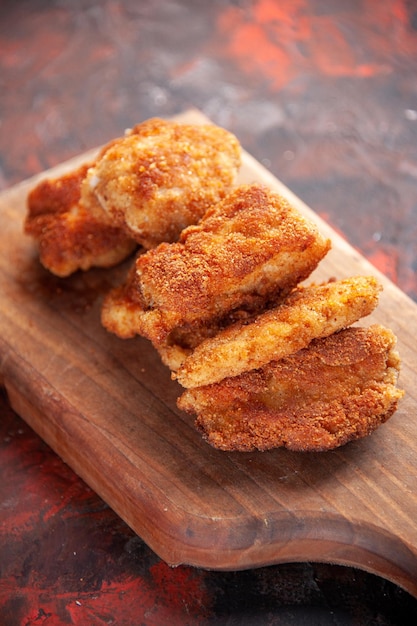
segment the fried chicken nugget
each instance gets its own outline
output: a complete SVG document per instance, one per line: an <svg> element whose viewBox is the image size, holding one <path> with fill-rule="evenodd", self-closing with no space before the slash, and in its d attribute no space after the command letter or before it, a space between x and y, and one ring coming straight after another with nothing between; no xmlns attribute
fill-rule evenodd
<svg viewBox="0 0 417 626"><path fill-rule="evenodd" d="M96 220L80 203L81 185L89 166L85 165L76 170L59 178L42 180L28 195L28 211L25 219L24 228L25 233L33 237L38 243L40 261L44 267L57 276L65 277L78 270L87 270L94 266L99 267L110 267L119 263L133 251L137 244L119 228Z"/></svg>
<svg viewBox="0 0 417 626"><path fill-rule="evenodd" d="M230 191L241 163L241 149L237 138L225 129L212 125L190 125L152 118L136 126L123 137L110 143L89 171L82 187L82 201L92 212L97 219L108 222L125 230L126 234L148 250L164 241L175 241L186 226L197 223L208 208L219 201Z"/></svg>
<svg viewBox="0 0 417 626"><path fill-rule="evenodd" d="M283 198L259 184L239 186L226 198L208 211L199 223L184 230L177 243L163 244L139 256L126 284L112 292L104 303L101 320L107 329L122 337L130 337L137 333L149 338L159 351L165 364L174 370L195 346L230 322L262 309L270 302L285 296L314 270L330 248L330 241L322 236L314 225L306 219Z"/></svg>
<svg viewBox="0 0 417 626"><path fill-rule="evenodd" d="M313 339L325 337L352 324L361 318L371 313L377 305L382 287L375 277L357 276L320 285L300 286L289 295L282 304L261 313L248 321L238 322L220 331L213 337L205 340L183 361L175 375L179 383L187 389L218 382L224 378L238 375L244 372L261 367L272 360L278 360L308 346Z"/></svg>
<svg viewBox="0 0 417 626"><path fill-rule="evenodd" d="M210 444L220 450L239 451L266 450L283 446L295 451L322 451L331 449L368 435L393 414L403 393L396 388L400 363L398 353L394 349L396 340L393 332L378 325L373 325L367 329L354 327L340 331L326 338L313 340L309 347L278 361L270 362L262 368L207 386L185 391L178 401L179 408L192 414L197 414L196 426Z"/></svg>

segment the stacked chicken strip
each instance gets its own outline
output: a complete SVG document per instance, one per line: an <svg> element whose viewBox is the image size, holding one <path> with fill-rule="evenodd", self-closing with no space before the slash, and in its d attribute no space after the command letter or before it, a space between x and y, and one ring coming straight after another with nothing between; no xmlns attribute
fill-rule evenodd
<svg viewBox="0 0 417 626"><path fill-rule="evenodd" d="M400 361L393 332L377 324L364 328L352 325L372 312L378 303L381 286L373 276L360 276L305 286L305 281L330 249L330 241L283 198L260 184L233 186L240 163L240 147L236 137L216 126L191 126L154 119L139 125L104 148L95 162L59 180L42 182L30 194L25 229L38 240L41 262L60 277L95 265L108 268L129 255L136 246L140 249L124 283L107 294L102 308L102 324L122 339L140 335L150 340L175 378L185 389L178 401L179 408L196 416L196 426L211 445L223 450L265 450L281 446L300 451L328 450L369 434L392 415L403 392L397 389Z"/></svg>

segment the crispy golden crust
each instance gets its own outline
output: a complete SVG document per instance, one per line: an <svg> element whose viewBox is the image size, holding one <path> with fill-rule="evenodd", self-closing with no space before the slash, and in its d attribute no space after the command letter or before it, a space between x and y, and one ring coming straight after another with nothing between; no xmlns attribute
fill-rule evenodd
<svg viewBox="0 0 417 626"><path fill-rule="evenodd" d="M86 270L93 266L110 267L125 259L139 243L146 247L151 247L165 240L170 241L177 238L181 229L197 221L209 206L223 197L229 191L240 165L240 147L236 138L225 130L214 126L191 126L153 119L137 126L125 137L111 141L102 149L96 161L58 179L42 181L28 196L28 211L24 226L25 232L38 240L41 263L54 274L64 277L79 269Z"/></svg>
<svg viewBox="0 0 417 626"><path fill-rule="evenodd" d="M392 415L403 392L396 388L400 362L398 354L394 349L396 340L392 332L378 325L367 328L348 328L323 339L314 340L309 347L278 361L269 362L265 367L207 386L185 391L178 401L178 407L197 416L196 425L210 444L222 450L238 451L265 450L283 446L296 451L324 451L343 445L348 442L368 435Z"/></svg>
<svg viewBox="0 0 417 626"><path fill-rule="evenodd" d="M392 415L403 392L396 388L400 362L392 332L378 325L367 329L346 328L371 312L377 304L381 287L375 278L362 276L305 287L299 284L307 278L330 249L330 241L284 199L258 183L232 188L240 165L240 142L231 134L217 126L191 126L153 118L104 146L95 161L57 179L42 181L29 195L25 231L38 242L41 264L60 277L95 266L109 267L120 262L140 245L139 253L124 285L110 291L102 307L102 325L123 338L139 334L149 338L176 379L187 389L178 400L179 408L197 415L196 426L215 448L232 451L265 450L281 446L300 451L325 451L369 434Z"/></svg>
<svg viewBox="0 0 417 626"><path fill-rule="evenodd" d="M114 141L105 148L95 165L91 167L82 188L82 201L96 217L124 229L126 233L145 248L151 248L164 241L175 241L183 228L197 222L209 207L225 197L234 182L241 160L240 144L234 135L224 129L210 125L189 125L153 118L136 126L124 137Z"/></svg>
<svg viewBox="0 0 417 626"><path fill-rule="evenodd" d="M87 165L59 178L41 181L28 195L28 210L24 226L24 231L38 242L40 260L46 269L63 278L80 269L87 270L92 267L110 267L120 262L130 254L136 246L135 242L131 239L119 228L99 222L80 205L80 187L88 169Z"/></svg>
<svg viewBox="0 0 417 626"><path fill-rule="evenodd" d="M221 328L238 319L245 318L288 294L298 283L309 275L329 250L330 242L319 234L316 227L305 219L282 198L259 185L237 187L227 198L208 211L198 225L187 227L177 243L163 244L137 258L135 271L131 273L126 286L111 293L103 308L103 325L120 336L131 336L137 333L148 337L160 352L166 364L175 369L184 356L204 339L213 335Z"/></svg>
<svg viewBox="0 0 417 626"><path fill-rule="evenodd" d="M247 321L236 323L202 342L183 361L176 374L176 378L184 387L192 388L217 382L227 377L239 375L243 372L261 367L270 361L280 359L305 347L314 339L327 336L354 323L361 318L371 313L377 305L381 288L376 278L359 276L337 281L331 281L322 285L300 286L281 304L262 313Z"/></svg>

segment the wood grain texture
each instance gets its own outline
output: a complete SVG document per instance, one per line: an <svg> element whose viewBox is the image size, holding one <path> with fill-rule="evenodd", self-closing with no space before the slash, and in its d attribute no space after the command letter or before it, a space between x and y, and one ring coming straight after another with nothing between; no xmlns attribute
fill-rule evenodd
<svg viewBox="0 0 417 626"><path fill-rule="evenodd" d="M51 276L39 266L33 242L21 234L27 193L40 177L19 184L0 196L1 253L0 258L0 338L1 378L13 408L168 564L184 563L211 569L242 569L283 562L312 560L356 566L390 579L417 597L417 496L415 492L417 473L416 379L417 363L417 305L383 276L246 152L240 181L261 181L288 197L304 214L308 214L333 241L333 248L316 273L316 278L341 277L361 273L378 275L385 287L379 308L365 323L377 322L390 326L397 335L403 364L399 385L407 391L396 414L372 436L331 452L302 454L279 449L262 453L225 453L210 448L194 429L193 419L175 408L180 390L148 342L140 338L122 341L101 328L99 317L103 293L122 279L128 264L110 271L95 270L63 280ZM84 154L44 174L54 177L90 158ZM179 118L188 121L204 121L200 113L191 110Z"/></svg>

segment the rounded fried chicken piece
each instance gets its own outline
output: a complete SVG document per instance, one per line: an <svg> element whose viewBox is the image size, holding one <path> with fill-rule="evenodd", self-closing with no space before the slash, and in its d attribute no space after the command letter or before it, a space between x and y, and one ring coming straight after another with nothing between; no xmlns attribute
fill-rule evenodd
<svg viewBox="0 0 417 626"><path fill-rule="evenodd" d="M367 328L350 327L323 339L315 340L306 348L278 361L273 361L261 368L211 385L185 391L178 401L178 406L183 410L197 415L196 426L211 445L221 450L240 451L267 450L278 447L284 447L296 451L322 451L329 450L370 434L393 414L403 393L396 386L401 362L395 347L396 339L393 332L377 324Z"/></svg>
<svg viewBox="0 0 417 626"><path fill-rule="evenodd" d="M244 319L286 295L302 280L308 277L329 250L331 242L319 233L315 225L305 218L282 197L260 185L240 185L222 201L207 211L199 223L184 230L178 242L162 245L139 256L126 284L112 292L104 303L102 320L105 327L123 338L140 334L151 340L168 366L175 370L189 352L202 341L237 319Z"/></svg>
<svg viewBox="0 0 417 626"><path fill-rule="evenodd" d="M222 128L212 125L190 125L153 118L135 126L124 137L110 143L103 151L96 163L90 168L82 188L82 201L98 220L106 221L125 230L126 234L148 249L164 241L175 241L186 226L197 223L208 208L223 198L230 191L241 163L241 151L239 142L233 134Z"/></svg>
<svg viewBox="0 0 417 626"><path fill-rule="evenodd" d="M308 346L313 339L325 337L352 324L371 313L377 305L382 287L374 276L356 276L319 285L299 286L279 305L262 312L248 320L240 321L218 332L214 337L204 340L184 359L175 375L177 379L184 387L191 388L218 382L224 378L237 375L263 366L270 361L280 359Z"/></svg>
<svg viewBox="0 0 417 626"><path fill-rule="evenodd" d="M93 267L110 267L122 261L138 246L121 228L98 221L80 204L80 188L89 166L84 165L72 172L55 179L47 179L40 182L28 195L28 210L24 225L25 232L37 241L40 261L44 267L57 276L65 277L78 270L87 270Z"/></svg>

